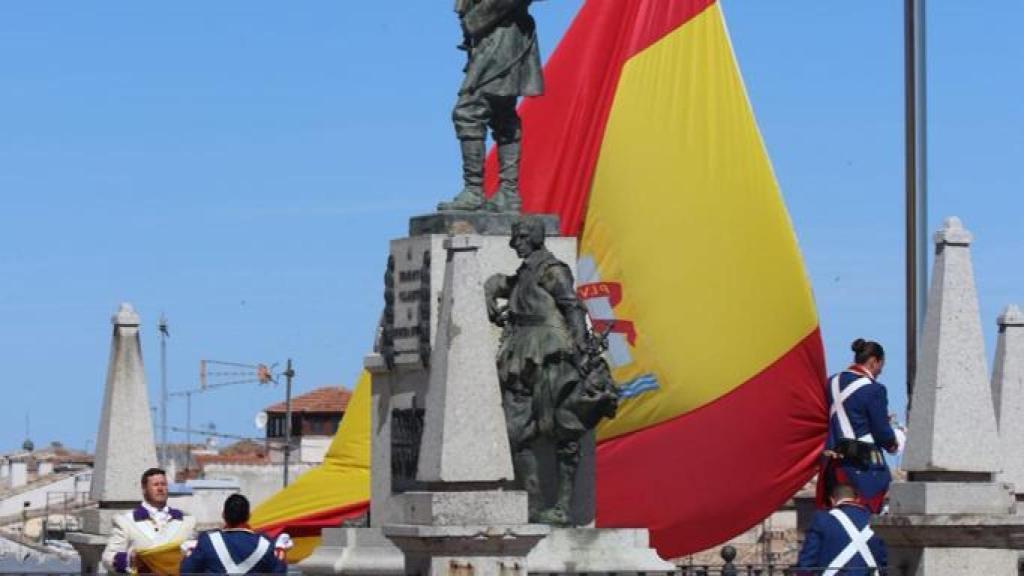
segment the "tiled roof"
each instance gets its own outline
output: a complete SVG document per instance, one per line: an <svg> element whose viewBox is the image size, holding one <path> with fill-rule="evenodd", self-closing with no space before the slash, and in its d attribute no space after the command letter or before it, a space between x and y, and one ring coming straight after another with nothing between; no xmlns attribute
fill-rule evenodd
<svg viewBox="0 0 1024 576"><path fill-rule="evenodd" d="M316 389L310 392L291 398L291 408L293 412L342 413L346 410L352 392L340 387L329 386ZM280 402L264 409L269 413L284 413L286 409L285 402Z"/></svg>

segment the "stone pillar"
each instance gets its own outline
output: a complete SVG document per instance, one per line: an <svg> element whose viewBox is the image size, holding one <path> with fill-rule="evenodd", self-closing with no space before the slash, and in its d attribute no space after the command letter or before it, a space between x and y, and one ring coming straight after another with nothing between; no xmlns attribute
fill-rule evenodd
<svg viewBox="0 0 1024 576"><path fill-rule="evenodd" d="M82 557L82 573L96 572L100 553L110 533L112 517L137 505L141 497L140 478L145 469L158 466L139 336L140 319L131 304L123 303L112 319L113 333L102 410L98 429L94 468L90 490L91 499L98 502L98 508L84 511L82 515L82 532L67 535L69 540Z"/></svg>
<svg viewBox="0 0 1024 576"><path fill-rule="evenodd" d="M903 458L903 469L920 478L954 474L969 475L976 480L991 481L992 475L1000 470L996 426L987 369L984 342L970 253L971 235L956 218L950 218L935 235L936 251L910 415L911 437Z"/></svg>
<svg viewBox="0 0 1024 576"><path fill-rule="evenodd" d="M890 575L940 576L964 574L963 566L970 566L969 573L1016 574L1016 550L1023 525L1014 515L1015 505L1010 486L994 481L1000 471L999 444L992 393L987 374L985 351L970 254L971 235L956 218L949 218L934 236L936 251L909 420L909 434L903 462L909 481L893 484L889 500L890 514L875 521L876 531L890 544Z"/></svg>
<svg viewBox="0 0 1024 576"><path fill-rule="evenodd" d="M10 487L13 489L19 488L27 484L27 462L22 460L20 461L11 461L10 468Z"/></svg>
<svg viewBox="0 0 1024 576"><path fill-rule="evenodd" d="M1024 440L1024 313L1015 305L1009 305L997 320L999 333L992 379L992 390L996 411L1003 471L997 475L997 479L1014 485L1018 502L1024 499Z"/></svg>
<svg viewBox="0 0 1024 576"><path fill-rule="evenodd" d="M140 497L139 477L146 469L158 466L139 334L140 320L132 305L125 302L111 320L114 325L111 349L102 410L97 437L94 469L90 497L105 507L131 508L138 504Z"/></svg>
<svg viewBox="0 0 1024 576"><path fill-rule="evenodd" d="M50 475L54 472L54 463L51 461L39 461L38 464L37 473L37 477L42 477Z"/></svg>

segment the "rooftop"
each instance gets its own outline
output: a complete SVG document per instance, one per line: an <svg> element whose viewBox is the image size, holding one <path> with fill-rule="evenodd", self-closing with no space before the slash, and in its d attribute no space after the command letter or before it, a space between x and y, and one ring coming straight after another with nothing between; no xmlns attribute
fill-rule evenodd
<svg viewBox="0 0 1024 576"><path fill-rule="evenodd" d="M261 465L270 463L269 457L265 454L240 454L234 455L212 454L198 454L194 456L194 460L200 468L210 464L231 464L254 465Z"/></svg>
<svg viewBox="0 0 1024 576"><path fill-rule="evenodd" d="M343 413L346 409L352 392L340 387L330 386L319 388L291 399L291 412L336 413ZM264 409L268 413L284 413L286 409L285 402L279 402Z"/></svg>

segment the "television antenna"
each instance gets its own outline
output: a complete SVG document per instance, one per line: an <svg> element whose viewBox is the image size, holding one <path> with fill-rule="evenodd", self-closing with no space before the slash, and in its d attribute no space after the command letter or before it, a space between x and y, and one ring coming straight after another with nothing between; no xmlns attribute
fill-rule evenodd
<svg viewBox="0 0 1024 576"><path fill-rule="evenodd" d="M261 363L253 364L207 359L200 359L199 387L171 393L170 396L185 397L187 406L185 427L187 452L186 459L186 473L191 467L191 437L193 431L191 417L191 403L193 394L201 394L218 388L246 384L256 384L260 385L277 384L279 377L284 376L286 383L286 433L284 449L284 486L288 484L291 432L291 396L292 380L295 374L291 359L287 360L286 369L279 373L275 372L278 363L268 365Z"/></svg>

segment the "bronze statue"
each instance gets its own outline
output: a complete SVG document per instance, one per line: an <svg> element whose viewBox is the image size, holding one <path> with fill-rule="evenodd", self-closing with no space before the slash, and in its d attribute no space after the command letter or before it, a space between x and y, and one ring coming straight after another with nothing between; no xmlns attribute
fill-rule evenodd
<svg viewBox="0 0 1024 576"><path fill-rule="evenodd" d="M544 248L544 225L537 217L526 217L513 224L510 245L524 261L513 276L495 274L484 283L488 313L492 322L504 328L497 358L497 365L516 478L529 495L530 521L559 525L570 524L569 510L580 452L580 438L604 417L614 417L618 402L618 392L602 354L606 347L604 338L593 335L587 325L585 309L576 294L571 269ZM557 496L553 507L543 510L536 458L531 447L541 437L550 439L555 446L557 466Z"/></svg>
<svg viewBox="0 0 1024 576"><path fill-rule="evenodd" d="M520 213L519 173L521 125L516 109L518 96L539 96L543 91L543 79L535 23L528 10L532 0L456 0L455 8L462 25L464 41L460 48L466 50L468 57L464 78L453 113L456 134L460 142L463 167L463 190L452 200L438 204L438 210L511 212ZM500 188L490 200L485 200L483 192L485 145L488 125L497 145Z"/></svg>

